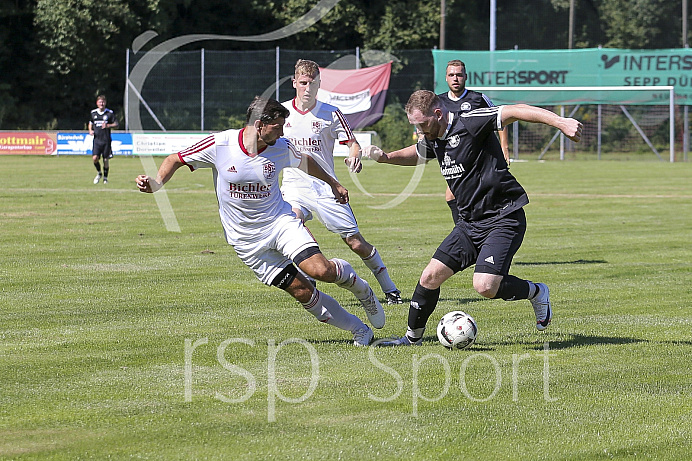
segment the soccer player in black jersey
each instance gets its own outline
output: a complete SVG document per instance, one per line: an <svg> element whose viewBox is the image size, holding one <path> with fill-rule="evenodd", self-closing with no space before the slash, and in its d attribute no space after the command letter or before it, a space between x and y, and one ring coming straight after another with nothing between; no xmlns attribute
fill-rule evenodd
<svg viewBox="0 0 692 461"><path fill-rule="evenodd" d="M456 197L459 219L451 233L443 241L424 270L415 289L410 303L407 332L403 337L381 345L417 345L421 343L426 324L437 304L442 283L456 273L475 264L473 288L484 297L511 300L529 299L535 312L537 329L541 331L548 327L552 317L552 312L547 284L529 282L508 274L512 259L522 242L526 228L526 221L523 208L529 201L526 192L509 171L498 141L493 132L516 120L545 124L559 129L572 141L579 142L583 125L575 119L561 117L551 111L523 104L493 107L466 112L449 112L438 96L428 90L419 90L412 94L406 106L406 112L410 123L416 126L419 136L418 144L386 154L377 146L366 146L363 150L365 155L378 162L399 165L413 165L436 158L448 185Z"/></svg>
<svg viewBox="0 0 692 461"><path fill-rule="evenodd" d="M89 134L93 136L92 160L97 171L97 175L94 179L93 183L97 185L102 176L104 185L108 183L109 161L113 156L111 145L111 129L119 126L118 122L112 110L106 108L106 97L103 95L99 95L96 100L97 108L91 111L90 118L88 126ZM99 161L99 157L103 157L103 175Z"/></svg>
<svg viewBox="0 0 692 461"><path fill-rule="evenodd" d="M452 60L447 63L446 72L446 82L450 90L438 95L450 112L457 111L466 112L480 108L495 107L495 105L487 96L482 93L467 89L466 84L467 76L465 63L459 60ZM503 154L508 165L510 161L509 154L509 146L507 129L498 130L498 135ZM458 222L458 213L455 198L448 186L445 192L445 199L451 211L454 223Z"/></svg>

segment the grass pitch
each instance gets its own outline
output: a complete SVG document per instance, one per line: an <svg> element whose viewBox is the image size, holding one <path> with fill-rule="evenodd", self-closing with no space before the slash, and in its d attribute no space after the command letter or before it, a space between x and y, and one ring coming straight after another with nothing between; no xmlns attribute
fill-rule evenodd
<svg viewBox="0 0 692 461"><path fill-rule="evenodd" d="M528 233L512 267L514 275L549 284L556 314L547 333L536 332L530 303L484 300L472 290L470 270L446 282L422 347L390 349L353 348L348 334L317 322L285 293L260 284L223 240L209 171L178 171L166 190L181 232L167 232L155 197L135 191L134 177L144 169L138 158L114 158L109 185L91 185L94 170L88 157L47 158L0 155L0 459L306 459L539 459L572 460L609 459L687 459L692 451L692 288L692 165L660 162L534 162L513 164L511 170L529 192ZM452 225L437 167L431 164L416 178L415 169L366 163L356 185L342 167L338 169L366 239L377 246L405 299L409 298L425 264ZM481 335L468 351L447 351L435 340L435 321L449 310L463 310L475 317ZM310 226L326 256L346 258L375 287L375 279L338 238L314 222ZM375 338L404 334L408 305L387 307L387 324ZM321 288L364 319L364 313L349 293L323 283Z"/></svg>

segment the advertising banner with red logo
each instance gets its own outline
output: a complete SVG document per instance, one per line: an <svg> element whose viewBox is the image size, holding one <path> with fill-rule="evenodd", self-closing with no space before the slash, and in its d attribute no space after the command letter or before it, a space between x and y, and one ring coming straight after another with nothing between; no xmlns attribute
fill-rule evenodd
<svg viewBox="0 0 692 461"><path fill-rule="evenodd" d="M57 147L57 141L56 133L38 132L0 132L0 154L27 155L52 155L56 153Z"/></svg>
<svg viewBox="0 0 692 461"><path fill-rule="evenodd" d="M391 62L376 66L350 70L340 70L324 68L319 69L321 81L318 96L319 100L333 105L339 108L346 117L352 129L359 129L377 122L383 115L391 74Z"/></svg>

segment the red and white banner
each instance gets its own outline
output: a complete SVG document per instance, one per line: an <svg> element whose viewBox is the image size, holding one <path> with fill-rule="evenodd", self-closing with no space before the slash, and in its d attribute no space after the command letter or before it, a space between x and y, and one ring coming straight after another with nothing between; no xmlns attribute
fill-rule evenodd
<svg viewBox="0 0 692 461"><path fill-rule="evenodd" d="M379 120L384 112L386 97L391 75L391 62L377 66L350 70L341 70L325 68L320 68L320 87L317 98L321 101L331 104L339 108L346 117L352 129L359 129L371 125Z"/></svg>

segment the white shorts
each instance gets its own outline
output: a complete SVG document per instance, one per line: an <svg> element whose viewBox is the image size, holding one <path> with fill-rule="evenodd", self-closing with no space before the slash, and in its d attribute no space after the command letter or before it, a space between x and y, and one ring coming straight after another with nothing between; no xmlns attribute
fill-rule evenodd
<svg viewBox="0 0 692 461"><path fill-rule="evenodd" d="M359 230L355 216L349 204L342 204L337 202L330 190L329 194L323 193L321 194L311 187L296 187L291 184L291 186L283 186L281 190L285 201L289 202L293 208L299 208L305 217L305 221L309 220L314 216L331 232L337 234L342 238L350 237L360 232Z"/></svg>
<svg viewBox="0 0 692 461"><path fill-rule="evenodd" d="M263 238L253 242L241 243L234 245L234 249L241 260L251 269L262 283L269 285L284 268L291 264L293 259L301 252L310 247L318 247L317 243L301 221L292 215L282 215L273 223L270 233Z"/></svg>

